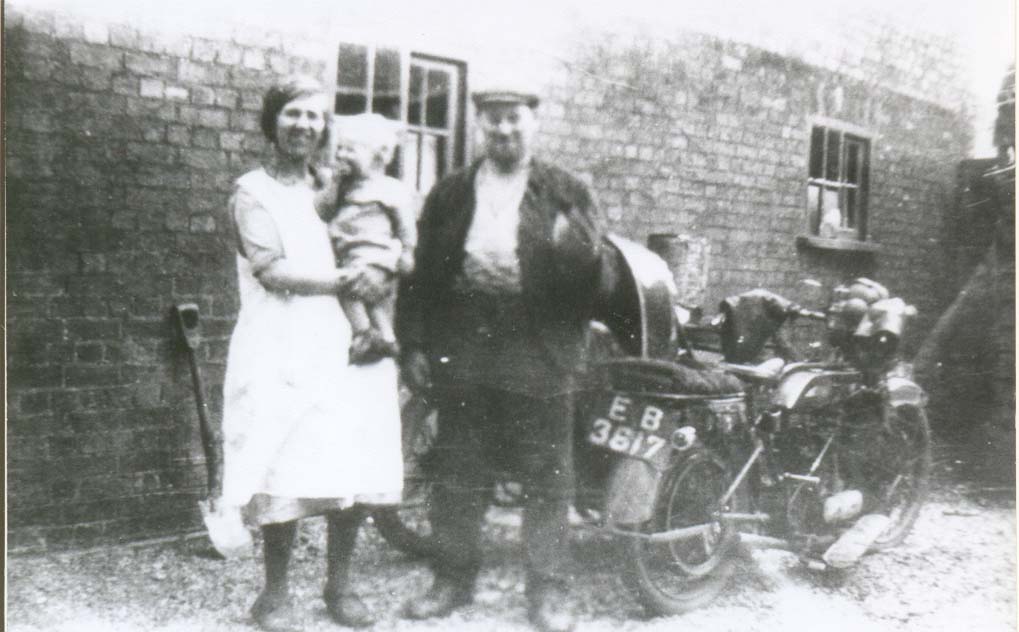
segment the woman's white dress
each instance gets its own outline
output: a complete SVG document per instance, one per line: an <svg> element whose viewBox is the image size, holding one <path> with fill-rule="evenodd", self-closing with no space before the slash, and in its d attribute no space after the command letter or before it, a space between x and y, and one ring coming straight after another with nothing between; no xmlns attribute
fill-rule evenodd
<svg viewBox="0 0 1019 632"><path fill-rule="evenodd" d="M399 503L403 479L396 365L390 358L368 366L349 366L346 358L352 332L335 295L306 296L269 291L258 281L251 260L237 254L240 310L230 343L224 389L224 505L242 507L249 522L256 524L276 523L360 503ZM312 190L305 184L284 185L260 169L239 178L231 203L235 218L245 213L259 213L260 225L267 241L276 244L290 265L310 272L331 270L336 266L325 225L314 210Z"/></svg>

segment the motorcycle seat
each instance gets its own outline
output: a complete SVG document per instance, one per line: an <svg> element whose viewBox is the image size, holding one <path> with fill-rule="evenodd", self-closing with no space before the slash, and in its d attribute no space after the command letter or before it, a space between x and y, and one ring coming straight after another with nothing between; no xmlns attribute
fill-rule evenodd
<svg viewBox="0 0 1019 632"><path fill-rule="evenodd" d="M639 392L674 393L709 396L722 396L743 393L743 384L731 374L718 367L697 368L670 361L630 358L605 362L598 365L600 377L595 383L602 387Z"/></svg>
<svg viewBox="0 0 1019 632"><path fill-rule="evenodd" d="M770 382L778 379L785 367L785 362L780 358L775 357L758 364L745 364L727 363L723 362L718 365L726 371L739 377L745 379L752 381L761 381Z"/></svg>

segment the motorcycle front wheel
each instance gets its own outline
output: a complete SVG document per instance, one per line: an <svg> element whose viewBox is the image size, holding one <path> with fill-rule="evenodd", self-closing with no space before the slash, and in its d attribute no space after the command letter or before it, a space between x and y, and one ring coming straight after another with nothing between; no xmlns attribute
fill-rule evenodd
<svg viewBox="0 0 1019 632"><path fill-rule="evenodd" d="M880 505L891 519L889 526L873 544L871 549L878 550L889 548L900 544L911 530L918 517L929 490L932 461L931 432L925 410L916 406L900 406L892 409L883 432L886 444L882 451L888 455L889 459L885 484L880 487Z"/></svg>
<svg viewBox="0 0 1019 632"><path fill-rule="evenodd" d="M628 547L626 572L628 583L643 606L653 615L673 615L685 613L708 604L723 590L733 570L732 550L737 540L736 534L713 518L718 502L728 487L730 476L722 460L706 449L692 454L671 471L663 484L652 521L644 529L645 534L658 533L698 525L710 525L706 532L693 538L659 543L632 537Z"/></svg>
<svg viewBox="0 0 1019 632"><path fill-rule="evenodd" d="M901 405L888 409L885 415L875 406L854 422L848 462L851 486L861 488L865 495L867 512L883 514L889 518L889 525L871 546L871 550L883 550L900 544L908 535L917 519L928 494L932 464L931 430L923 407L912 405Z"/></svg>

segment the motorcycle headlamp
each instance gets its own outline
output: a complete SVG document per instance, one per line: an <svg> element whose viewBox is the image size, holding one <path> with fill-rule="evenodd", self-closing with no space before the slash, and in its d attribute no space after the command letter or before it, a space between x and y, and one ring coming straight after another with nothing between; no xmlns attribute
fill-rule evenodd
<svg viewBox="0 0 1019 632"><path fill-rule="evenodd" d="M696 443L697 437L696 429L692 426L684 426L675 430L672 434L670 440L672 447L678 451L684 451L692 447Z"/></svg>

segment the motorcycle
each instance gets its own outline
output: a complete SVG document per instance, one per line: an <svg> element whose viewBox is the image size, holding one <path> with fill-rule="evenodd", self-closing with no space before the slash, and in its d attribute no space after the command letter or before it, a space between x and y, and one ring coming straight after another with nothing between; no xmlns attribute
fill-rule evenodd
<svg viewBox="0 0 1019 632"><path fill-rule="evenodd" d="M810 312L767 292L757 291L723 302L721 316L705 329L682 325L685 316L674 306L675 291L667 265L644 248L616 237L609 241L629 270L627 297L617 302L592 344L606 350L587 376L585 389L578 394L575 424L578 526L611 536L627 549L623 574L638 599L652 615L679 614L707 604L723 589L731 574L738 543L789 548L817 566L850 566L863 549L890 547L905 538L921 507L930 470L930 435L924 411L924 394L905 374L894 353L911 308L871 286L841 288L826 313ZM427 518L429 441L434 437L435 418L422 397L410 397L405 425L406 491L408 499L400 509L376 512L375 521L386 540L413 556L434 554ZM777 334L784 321L800 316L826 320L833 355L822 362L789 362L790 351ZM718 336L725 361L711 367L701 362L694 347L698 333ZM495 487L494 504L518 504L519 487L508 481ZM758 364L751 363L774 337L781 355Z"/></svg>
<svg viewBox="0 0 1019 632"><path fill-rule="evenodd" d="M835 289L832 302L824 312L810 311L767 291L757 290L723 300L719 316L704 329L718 337L724 360L717 365L743 382L748 416L720 426L687 422L682 428L690 446L672 464L660 492L652 519L641 527L648 537L631 540L632 577L639 599L653 612L676 614L707 604L721 591L730 576L739 545L781 548L797 553L811 569L838 570L852 567L865 553L895 546L905 538L918 516L928 488L931 464L930 431L925 411L926 395L910 378L908 367L896 358L904 326L916 311L874 281L860 279ZM779 335L781 325L797 317L825 322L831 352L822 361L796 361ZM759 361L769 341L778 338L770 359Z"/></svg>

